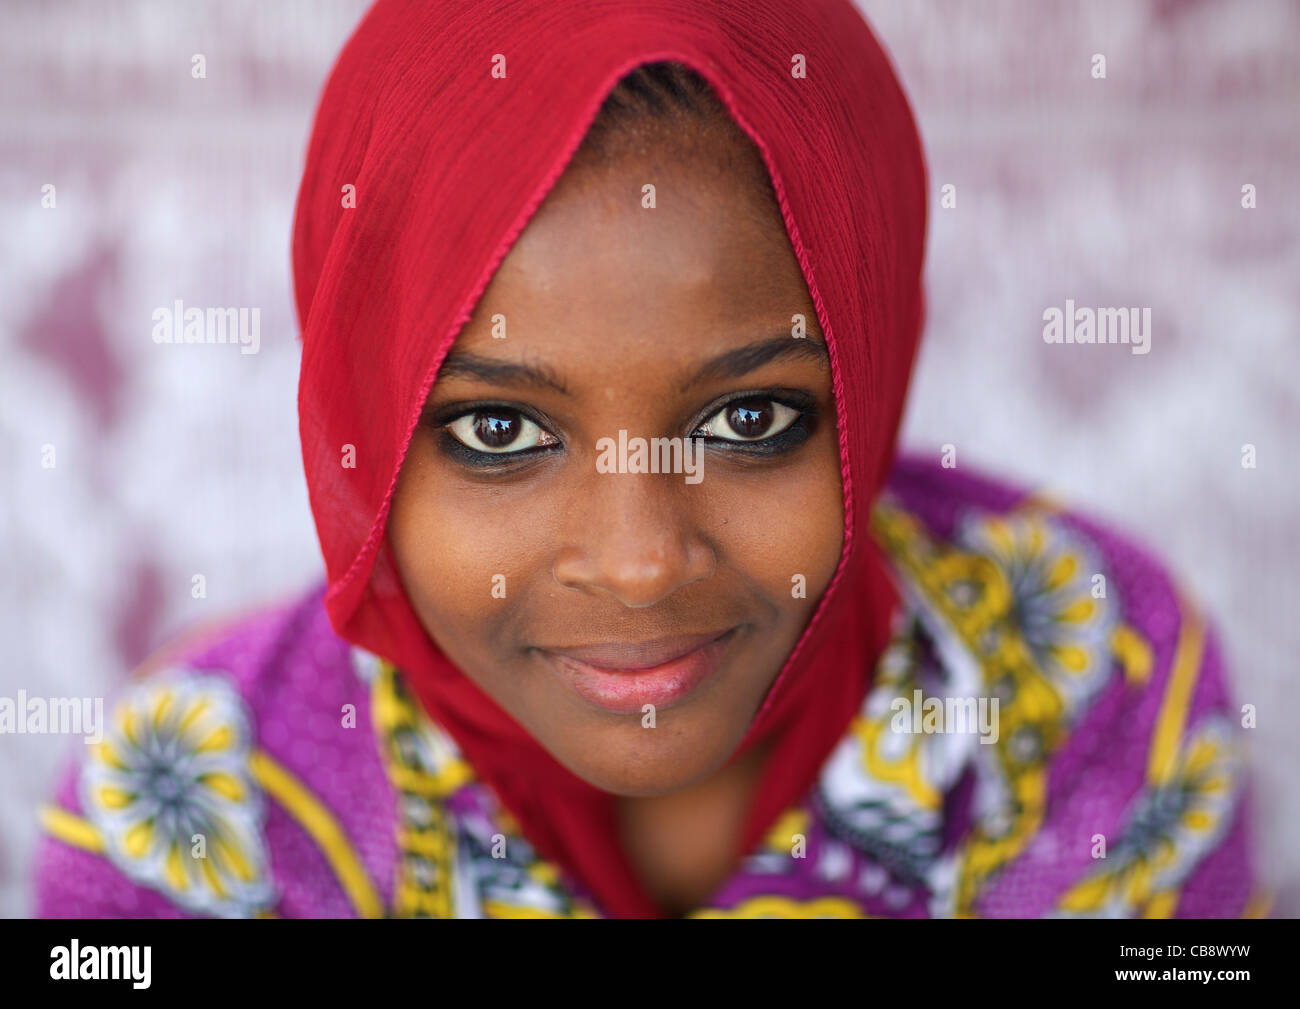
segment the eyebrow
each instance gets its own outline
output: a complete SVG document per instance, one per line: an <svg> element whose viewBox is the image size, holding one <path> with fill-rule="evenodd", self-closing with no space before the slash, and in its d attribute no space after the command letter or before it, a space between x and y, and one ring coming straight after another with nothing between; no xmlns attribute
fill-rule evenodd
<svg viewBox="0 0 1300 1009"><path fill-rule="evenodd" d="M825 368L829 368L829 358L825 343L810 337L796 338L786 333L726 352L705 363L681 388L685 391L705 381L727 378L739 378L772 361L795 358L812 359Z"/></svg>
<svg viewBox="0 0 1300 1009"><path fill-rule="evenodd" d="M544 365L509 362L480 356L472 353L454 350L448 354L438 372L438 377L451 376L474 378L489 383L525 387L529 386L549 388L566 396L570 394L562 379Z"/></svg>
<svg viewBox="0 0 1300 1009"><path fill-rule="evenodd" d="M741 377L773 361L794 358L812 359L823 367L829 367L829 356L824 342L809 337L795 338L787 333L728 351L707 361L681 387L683 392L705 381ZM545 365L502 361L467 352L454 350L448 354L439 370L439 377L451 376L473 378L489 383L523 387L548 388L568 397L570 393L562 378Z"/></svg>

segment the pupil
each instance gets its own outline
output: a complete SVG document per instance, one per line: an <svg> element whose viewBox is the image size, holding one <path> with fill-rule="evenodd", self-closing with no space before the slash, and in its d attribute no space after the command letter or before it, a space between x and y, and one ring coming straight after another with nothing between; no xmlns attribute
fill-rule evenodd
<svg viewBox="0 0 1300 1009"><path fill-rule="evenodd" d="M773 422L774 412L770 401L751 401L733 405L729 411L727 419L731 429L741 436L750 438L762 435Z"/></svg>
<svg viewBox="0 0 1300 1009"><path fill-rule="evenodd" d="M494 448L501 448L507 446L518 437L520 426L520 417L516 412L502 412L493 414L482 413L475 416L474 433L484 444Z"/></svg>

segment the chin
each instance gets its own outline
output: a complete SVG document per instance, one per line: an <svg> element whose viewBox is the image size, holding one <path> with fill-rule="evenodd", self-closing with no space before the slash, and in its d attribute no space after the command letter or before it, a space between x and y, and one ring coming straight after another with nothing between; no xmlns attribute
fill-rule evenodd
<svg viewBox="0 0 1300 1009"><path fill-rule="evenodd" d="M729 726L698 734L677 732L661 726L653 729L635 728L635 737L629 740L624 729L618 730L618 739L596 738L570 760L566 754L552 750L557 759L576 775L595 787L616 795L629 798L645 798L666 795L699 783L721 768L734 751L739 739Z"/></svg>

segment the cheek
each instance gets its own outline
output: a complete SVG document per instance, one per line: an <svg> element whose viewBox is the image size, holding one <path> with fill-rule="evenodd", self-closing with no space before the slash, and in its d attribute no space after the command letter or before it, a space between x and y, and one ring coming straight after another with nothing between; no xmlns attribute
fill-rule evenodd
<svg viewBox="0 0 1300 1009"><path fill-rule="evenodd" d="M825 590L840 559L843 539L843 507L837 446L832 436L821 438L793 464L776 473L747 480L719 480L712 489L715 496L710 505L714 538L730 567L762 588L762 592L788 612L800 614L811 609ZM804 598L795 597L796 576L803 576Z"/></svg>
<svg viewBox="0 0 1300 1009"><path fill-rule="evenodd" d="M518 592L526 558L534 555L540 544L529 542L539 524L524 520L529 513L516 514L508 503L485 498L482 488L468 488L450 476L432 455L437 450L415 439L397 485L387 531L404 587L426 630L450 657L469 670L483 664L458 660L491 651L492 643L507 640L500 632L510 619L509 600ZM518 507L528 509L530 502L520 502Z"/></svg>

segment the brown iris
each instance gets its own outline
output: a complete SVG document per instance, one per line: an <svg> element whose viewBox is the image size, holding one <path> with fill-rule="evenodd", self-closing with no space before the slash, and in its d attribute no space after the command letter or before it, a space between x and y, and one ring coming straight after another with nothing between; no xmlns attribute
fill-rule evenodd
<svg viewBox="0 0 1300 1009"><path fill-rule="evenodd" d="M733 404L729 407L726 417L728 425L737 435L747 438L755 438L761 436L772 424L775 413L772 402L768 400L753 400Z"/></svg>
<svg viewBox="0 0 1300 1009"><path fill-rule="evenodd" d="M488 413L478 413L474 415L473 432L485 446L492 448L505 448L517 439L522 426L522 417L515 411L498 410Z"/></svg>

